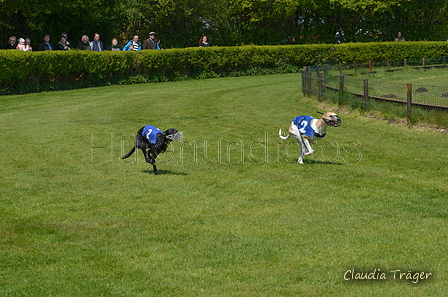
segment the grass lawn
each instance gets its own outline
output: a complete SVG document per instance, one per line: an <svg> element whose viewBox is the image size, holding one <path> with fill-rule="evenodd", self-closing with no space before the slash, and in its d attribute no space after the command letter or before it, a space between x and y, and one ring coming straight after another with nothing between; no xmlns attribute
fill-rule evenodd
<svg viewBox="0 0 448 297"><path fill-rule="evenodd" d="M315 155L305 157L305 165L295 164L299 151L293 140L281 141L276 136L279 128L286 130L294 116L336 109L302 97L300 73L97 88L69 91L0 97L1 152L0 185L0 295L5 296L445 296L448 285L447 247L448 239L448 135L429 130L420 131L361 116L356 112L339 111L343 126L329 129L326 139L314 145ZM153 175L151 167L143 161L141 153L124 161L119 158L132 147L135 132L148 123L163 129L174 128L184 132L184 142L173 142L169 150L158 159L159 176ZM356 280L363 275L387 279ZM419 279L421 271L428 280Z"/></svg>

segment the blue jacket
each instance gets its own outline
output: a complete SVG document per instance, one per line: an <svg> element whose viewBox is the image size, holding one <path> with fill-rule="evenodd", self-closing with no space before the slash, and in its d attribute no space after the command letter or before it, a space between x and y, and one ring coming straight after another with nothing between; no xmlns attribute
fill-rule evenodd
<svg viewBox="0 0 448 297"><path fill-rule="evenodd" d="M129 51L130 49L130 45L133 44L133 40L131 40L124 46L123 51ZM138 49L139 51L142 50L142 47L140 42L136 43L138 44Z"/></svg>

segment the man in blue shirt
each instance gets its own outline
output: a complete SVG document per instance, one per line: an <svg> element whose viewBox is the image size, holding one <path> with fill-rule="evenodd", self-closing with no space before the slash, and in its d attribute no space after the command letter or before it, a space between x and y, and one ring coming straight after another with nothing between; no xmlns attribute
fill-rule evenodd
<svg viewBox="0 0 448 297"><path fill-rule="evenodd" d="M45 34L44 38L44 42L39 45L39 51L52 50L52 47L50 43L50 36L49 34Z"/></svg>

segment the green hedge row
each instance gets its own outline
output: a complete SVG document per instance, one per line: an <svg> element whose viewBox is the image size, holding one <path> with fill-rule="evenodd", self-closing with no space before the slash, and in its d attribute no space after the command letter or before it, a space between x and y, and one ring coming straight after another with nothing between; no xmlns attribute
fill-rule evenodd
<svg viewBox="0 0 448 297"><path fill-rule="evenodd" d="M306 65L328 64L375 61L392 61L407 58L439 57L448 55L448 42L405 42L401 43L388 42L384 43L353 43L334 45L325 44L305 45L220 47L175 49L157 51L151 50L136 52L96 52L72 50L66 51L26 52L11 50L0 50L0 94L24 93L31 92L105 85L110 84L129 84L141 82L151 82L181 80L191 78L201 78L255 74L263 73L296 72Z"/></svg>

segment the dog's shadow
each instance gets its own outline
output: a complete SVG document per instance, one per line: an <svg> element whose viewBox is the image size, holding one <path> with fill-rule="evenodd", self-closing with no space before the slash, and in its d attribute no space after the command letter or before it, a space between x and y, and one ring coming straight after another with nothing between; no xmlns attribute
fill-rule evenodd
<svg viewBox="0 0 448 297"><path fill-rule="evenodd" d="M183 176L189 175L189 174L182 172L173 172L169 170L160 170L159 168L158 173L158 175L185 175ZM153 175L155 175L153 170L151 169L145 169L147 170L142 170L143 173L147 173Z"/></svg>

